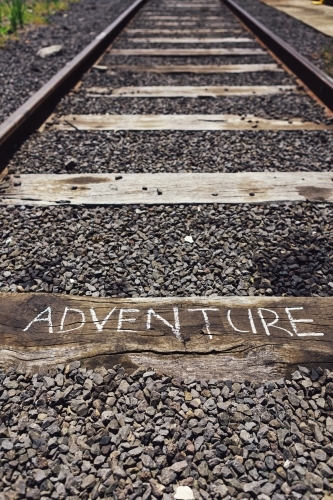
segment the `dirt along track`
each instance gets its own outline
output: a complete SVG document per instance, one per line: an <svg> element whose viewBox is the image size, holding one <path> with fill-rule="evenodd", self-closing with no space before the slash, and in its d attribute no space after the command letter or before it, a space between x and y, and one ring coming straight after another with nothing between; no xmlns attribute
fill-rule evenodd
<svg viewBox="0 0 333 500"><path fill-rule="evenodd" d="M151 0L144 7L76 87L60 101L51 117L14 152L0 185L0 203L2 244L0 331L1 335L0 452L3 498L217 499L222 498L329 499L332 492L333 447L332 298L332 119L328 110L311 97L297 79L277 62L227 8L214 0L207 3Z"/></svg>

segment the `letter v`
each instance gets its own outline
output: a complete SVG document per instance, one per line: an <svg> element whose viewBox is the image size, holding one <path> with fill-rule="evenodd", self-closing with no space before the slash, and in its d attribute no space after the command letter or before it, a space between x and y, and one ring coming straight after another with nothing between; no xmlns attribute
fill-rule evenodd
<svg viewBox="0 0 333 500"><path fill-rule="evenodd" d="M96 315L94 308L90 308L90 311L92 319L98 331L102 331L106 323L111 316L114 311L115 311L116 307L114 307L107 315L101 323L99 321Z"/></svg>

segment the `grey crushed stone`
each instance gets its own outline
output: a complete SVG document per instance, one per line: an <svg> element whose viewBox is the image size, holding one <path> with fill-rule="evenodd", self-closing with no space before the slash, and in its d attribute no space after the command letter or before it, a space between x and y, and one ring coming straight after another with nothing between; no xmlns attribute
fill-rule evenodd
<svg viewBox="0 0 333 500"><path fill-rule="evenodd" d="M187 99L182 98L164 99L117 98L111 100L103 97L89 98L83 91L76 96L67 96L60 104L57 110L59 114L70 113L86 113L147 114L151 113L172 114L181 111L186 114L197 113L215 113L254 114L271 118L295 117L299 116L305 119L325 121L327 117L323 109L312 100L309 96L294 94L280 96L256 97L213 98ZM188 45L156 43L143 44L128 40L129 36L125 31L103 57L100 63L101 65L120 64L148 64L153 65L157 64L168 65L174 60L176 64L208 64L268 62L275 62L268 54L261 56L202 57L198 58L184 57L177 58L167 57L136 57L116 56L112 55L112 49L125 48L193 48L193 44ZM152 10L153 3L145 7L131 24L131 29L140 26L144 20L151 23L145 12ZM234 22L235 18L223 5L217 7L216 11L223 21L228 20ZM221 44L225 47L248 47L257 46L255 41L248 43L239 43ZM184 11L170 8L162 12L164 14L178 14L182 15ZM202 14L202 21L207 25L205 17L212 13L208 7ZM244 84L242 80L243 74L238 75L239 84ZM211 45L195 44L195 47L210 47ZM97 76L96 71L92 71L92 77ZM115 70L116 75L123 72ZM249 33L249 38L254 38ZM212 45L217 47L217 43Z"/></svg>
<svg viewBox="0 0 333 500"><path fill-rule="evenodd" d="M132 22L132 27L142 27L147 26L151 28L151 21L153 21L150 16L177 16L180 22L194 21L198 24L206 24L208 20L215 25L219 23L220 19L209 20L205 18L208 16L221 17L221 22L226 23L230 26L235 25L239 25L237 20L230 11L223 5L217 2L213 8L206 6L202 8L191 8L190 10L183 8L172 7L171 5L154 1L151 1L143 7ZM184 19L187 17L191 17L193 19ZM163 21L170 21L167 18ZM159 19L160 22L164 20Z"/></svg>
<svg viewBox="0 0 333 500"><path fill-rule="evenodd" d="M58 365L47 372L30 373L21 365L0 371L0 454L1 500L92 499L107 498L121 500L172 500L177 486L189 486L196 500L234 499L315 500L330 498L333 490L333 374L327 370L300 367L288 377L264 383L252 382L235 383L229 380L204 380L175 378L140 367L129 375L121 365L90 369L75 361L66 365ZM17 389L7 390L1 383L8 378L17 382ZM52 388L45 381L46 376L54 381ZM318 406L318 399L323 399L324 405ZM62 383L56 383L60 375Z"/></svg>
<svg viewBox="0 0 333 500"><path fill-rule="evenodd" d="M114 43L112 47L114 49L182 49L208 49L213 47L222 49L223 48L227 49L231 47L236 48L245 48L254 49L258 48L258 44L254 39L248 42L220 42L216 41L212 44L202 43L175 43L155 42L141 43L143 42L130 41L125 38L123 39L119 39L118 43Z"/></svg>
<svg viewBox="0 0 333 500"><path fill-rule="evenodd" d="M323 51L329 49L333 52L333 38L319 31L287 14L265 4L259 0L237 0L237 3L264 24L277 35L296 49L301 54L309 59L315 65L324 70L326 69L325 62L323 55Z"/></svg>
<svg viewBox="0 0 333 500"><path fill-rule="evenodd" d="M265 54L253 55L242 55L234 56L236 55L202 56L152 56L136 56L118 55L106 54L101 61L101 64L106 65L113 65L117 64L128 65L165 65L169 64L172 65L176 64L183 65L211 65L222 64L220 65L229 64L270 64L275 61L272 60L271 56Z"/></svg>
<svg viewBox="0 0 333 500"><path fill-rule="evenodd" d="M223 296L240 295L333 296L333 282L332 263L333 257L332 212L330 204L299 203L295 204L284 203L279 205L221 205L137 206L85 208L81 207L1 207L0 237L4 243L0 251L0 291L48 292L92 296L142 297L163 296ZM186 243L184 237L191 235L194 243Z"/></svg>
<svg viewBox="0 0 333 500"><path fill-rule="evenodd" d="M244 116L248 114L270 119L289 119L300 118L305 121L313 121L319 123L331 123L332 119L328 118L323 108L318 104L314 102L312 98L304 93L285 92L280 95L260 96L240 96L216 98L212 97L188 98L179 97L175 98L141 98L135 97L125 98L108 98L104 96L90 97L85 93L81 92L78 96L68 96L64 98L56 110L56 115L71 114L161 114L179 114L181 109L181 114L232 114Z"/></svg>
<svg viewBox="0 0 333 500"><path fill-rule="evenodd" d="M191 73L169 74L166 73L160 74L144 72L120 71L115 67L106 72L93 69L89 72L85 74L82 80L82 90L95 86L104 87L137 86L190 85L190 86L201 85L207 86L210 85L295 85L295 81L290 75L283 72L248 72L239 74L235 73L211 74L197 74Z"/></svg>
<svg viewBox="0 0 333 500"><path fill-rule="evenodd" d="M185 27L173 27L176 29L166 34L163 30L168 28L161 28L161 31L147 33L141 32L134 32L127 31L138 27L136 20L123 30L121 38L114 42L114 47L120 40L121 43L126 42L136 43L137 39L142 39L158 37L168 37L172 36L172 38L195 37L205 38L218 37L224 38L225 37L242 37L246 36L247 38L254 39L253 35L241 26L236 23L232 26L227 26L213 27L211 32L201 33L203 32L196 32L197 27L193 29L189 26L187 29L191 31L189 34ZM139 42L141 47L143 42ZM223 31L218 31L219 29L223 29Z"/></svg>
<svg viewBox="0 0 333 500"><path fill-rule="evenodd" d="M37 133L31 136L15 154L9 163L9 172L14 173L85 173L124 172L130 173L149 172L212 172L273 171L328 171L332 170L333 146L333 131L265 131L260 132L252 131L239 132L235 131L208 131L204 132L178 131L135 131L101 132L53 131L43 134Z"/></svg>
<svg viewBox="0 0 333 500"><path fill-rule="evenodd" d="M44 84L69 61L77 55L86 45L131 4L132 0L80 0L80 2L72 3L67 11L58 12L50 17L50 24L46 26L28 27L21 32L18 40L10 40L0 47L0 78L1 82L0 95L0 123L20 106L28 98ZM63 50L57 55L44 59L37 55L38 50L53 45L63 45Z"/></svg>
<svg viewBox="0 0 333 500"><path fill-rule="evenodd" d="M236 383L218 380L173 379L146 367L129 376L120 365L91 370L74 363L31 376L22 366L0 371L0 500L30 499L35 500L59 499L172 500L176 485L190 486L196 499L318 500L333 495L333 374L320 368L311 371L301 367L287 380ZM38 291L95 296L287 295L298 296L333 296L332 251L332 210L328 204L299 203L264 206L206 205L199 206L149 207L144 206L95 208L71 207L0 207L0 291ZM10 165L11 171L29 172L156 171L331 170L332 132L203 133L165 132L127 133L53 133L35 134L15 156ZM246 62L251 58L225 58L225 62ZM186 235L193 236L194 244L183 242Z"/></svg>

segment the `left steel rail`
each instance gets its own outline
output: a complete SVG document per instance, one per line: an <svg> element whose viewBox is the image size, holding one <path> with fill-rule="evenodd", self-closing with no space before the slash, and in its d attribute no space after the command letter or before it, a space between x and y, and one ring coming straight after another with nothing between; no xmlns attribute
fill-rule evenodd
<svg viewBox="0 0 333 500"><path fill-rule="evenodd" d="M52 111L61 98L79 81L82 76L94 63L103 53L110 44L128 23L147 0L137 0L129 7L76 56L70 61L43 86L35 93L0 125L0 172L4 167L5 161L8 157L13 147L20 144L28 134L42 124Z"/></svg>

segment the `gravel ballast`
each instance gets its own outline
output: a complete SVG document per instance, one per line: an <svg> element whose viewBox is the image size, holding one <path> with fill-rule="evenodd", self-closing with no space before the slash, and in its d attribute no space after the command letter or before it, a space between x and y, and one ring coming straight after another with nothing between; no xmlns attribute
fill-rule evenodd
<svg viewBox="0 0 333 500"><path fill-rule="evenodd" d="M75 157L73 173L114 171L129 172L225 171L230 172L243 171L288 170L331 170L332 150L331 132L255 132L180 132L176 131L162 132L155 131L133 132L50 132L46 131L42 134L35 134L14 156L10 164L10 172L65 172L68 159ZM252 84L271 85L281 81L285 84L297 84L293 77L283 72L279 73L270 72L246 74L208 75L156 75L124 72L115 68L111 73L94 69L85 77L79 90L65 97L55 110L58 115L72 113L159 114L228 113L241 115L252 114L260 117L285 119L300 118L330 124L323 108L303 92L270 96L231 97L190 99L186 98L159 99L88 97L87 88L101 85L112 87L131 85L203 84L240 85ZM100 62L100 66L117 63L144 64L206 64L274 62L268 54L260 57L173 58L129 57L113 57L111 52L106 54ZM149 7L149 3L129 26L134 30L146 19L145 12ZM120 48L128 35L118 37L115 45ZM227 11L221 9L221 20Z"/></svg>
<svg viewBox="0 0 333 500"><path fill-rule="evenodd" d="M200 172L285 171L328 171L332 170L333 146L333 131L282 131L278 132L250 131L239 132L235 131L220 132L216 131L201 132L181 131L157 131L79 132L75 131L53 131L46 134L35 134L17 151L9 164L9 173L84 173L125 172L129 173L152 172Z"/></svg>
<svg viewBox="0 0 333 500"><path fill-rule="evenodd" d="M245 96L221 97L217 98L211 97L189 98L180 97L166 98L148 98L125 97L106 97L102 95L91 97L83 92L78 96L71 96L63 100L56 110L57 115L76 114L118 114L122 115L131 114L143 115L148 114L154 114L170 115L179 113L188 115L195 114L228 114L241 116L254 115L269 119L287 119L300 118L304 121L330 124L333 120L328 119L322 107L317 104L305 93L287 92L279 94L264 96L249 95Z"/></svg>
<svg viewBox="0 0 333 500"><path fill-rule="evenodd" d="M245 205L154 206L102 207L87 209L83 207L11 208L1 210L1 237L5 244L1 250L0 268L2 272L0 291L47 292L92 296L110 296L125 297L266 295L271 296L333 296L333 277L332 212L330 205L305 203L285 204L262 206ZM185 236L192 236L193 243L186 243Z"/></svg>
<svg viewBox="0 0 333 500"><path fill-rule="evenodd" d="M218 56L199 56L201 57L193 56L156 56L152 57L142 56L113 55L111 53L104 56L101 63L101 64L110 65L146 65L146 64L159 66L162 65L173 65L177 64L182 65L215 65L219 64L223 65L228 64L270 64L275 62L268 54L248 55L232 55L228 56L224 55Z"/></svg>
<svg viewBox="0 0 333 500"><path fill-rule="evenodd" d="M216 41L210 44L202 42L203 43L167 43L163 42L159 43L153 41L144 43L135 41L131 41L125 38L113 45L113 50L120 50L124 49L128 50L143 49L168 50L184 50L199 49L206 50L212 47L212 45L217 49L227 49L230 47L242 49L258 49L257 43L255 39L250 39L250 41L236 42L226 42L222 41L220 42ZM112 52L109 54L112 55Z"/></svg>
<svg viewBox="0 0 333 500"><path fill-rule="evenodd" d="M120 71L112 65L109 70L104 72L95 69L84 75L82 82L82 90L87 88L99 86L104 87L139 86L163 86L167 85L182 86L187 85L191 86L228 85L295 85L295 80L289 75L284 72L278 71L273 71L234 73L197 74L191 73L163 73L159 74L151 72Z"/></svg>
<svg viewBox="0 0 333 500"><path fill-rule="evenodd" d="M158 373L148 368L139 368L129 376L120 364L112 368L86 369L76 361L66 365L60 365L46 373L30 374L21 366L0 372L1 387L0 406L1 416L0 427L1 499L87 499L110 498L120 500L172 500L181 490L197 500L232 499L284 500L288 498L312 500L331 498L333 470L333 374L327 370L300 368L292 373L291 378L264 383L189 379L185 381Z"/></svg>
<svg viewBox="0 0 333 500"><path fill-rule="evenodd" d="M265 4L259 0L237 0L237 3L277 35L292 46L301 54L310 60L314 64L323 70L327 69L323 52L327 50L333 51L333 38L292 17L287 14Z"/></svg>
<svg viewBox="0 0 333 500"><path fill-rule="evenodd" d="M70 4L70 10L59 12L51 17L49 26L29 27L19 34L19 39L7 41L5 45L0 48L0 78L1 82L0 95L0 123L12 113L69 61L75 56L133 2L129 0L82 0L79 2ZM63 48L60 53L45 59L36 54L41 48L60 44Z"/></svg>
<svg viewBox="0 0 333 500"><path fill-rule="evenodd" d="M285 378L275 379L272 370L262 384L256 374L247 382L240 365L228 381L222 365L216 380L188 378L168 373L168 354L160 361L161 373L151 368L152 354L139 352L140 363L127 351L118 356L101 356L51 367L47 372L32 366L0 367L0 500L106 500L331 500L333 493L333 374L324 368L307 368L279 363ZM0 207L0 292L25 294L52 293L55 301L71 294L99 302L98 298L157 297L249 297L333 297L333 213L331 204L303 202L262 205L194 204L163 206L14 206ZM202 172L332 171L333 131L127 131L107 132L51 131L35 132L12 157L8 171L20 182L19 173ZM287 119L296 117L329 123L322 108L305 94L246 98L190 99L123 99L88 98L85 90L91 86L158 85L298 85L286 72L212 75L159 75L100 69L90 71L79 88L61 101L55 113L235 113ZM114 57L108 52L98 64L232 64L275 62L270 56L180 58ZM130 28L153 27L145 13L157 9L164 14L181 14L181 10L153 1L148 3L132 23ZM91 33L91 13L101 30L108 24L100 2L87 16L87 32ZM78 20L89 4L84 0L72 10ZM64 347L75 357L71 345L81 341L76 331ZM210 27L205 9L195 27ZM127 8L117 0L109 6L113 14ZM220 6L221 19L236 20L225 7ZM127 38L118 37L115 46L129 46ZM81 43L87 35L80 33L72 44ZM32 33L51 33L51 28L41 28ZM21 358L30 359L22 342ZM52 29L61 36L65 30L60 26ZM47 66L42 66L46 80L50 77ZM289 349L302 349L301 341ZM58 57L40 64L54 64ZM274 354L268 339L264 345ZM209 369L210 356L203 360ZM47 45L59 39L49 37ZM26 88L30 91L28 74Z"/></svg>

